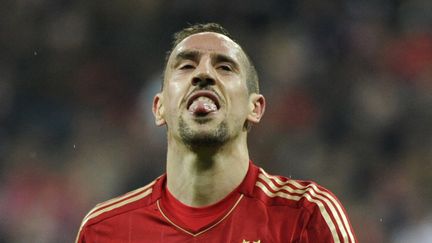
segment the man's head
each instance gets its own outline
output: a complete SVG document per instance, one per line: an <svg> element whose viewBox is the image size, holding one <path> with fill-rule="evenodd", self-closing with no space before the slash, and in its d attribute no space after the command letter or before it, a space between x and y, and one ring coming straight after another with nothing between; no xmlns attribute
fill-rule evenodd
<svg viewBox="0 0 432 243"><path fill-rule="evenodd" d="M155 115L157 125L168 125L168 140L173 139L194 147L222 145L244 133L244 139L249 122L258 123L263 113L265 105L264 97L258 93L257 80L254 69L249 59L240 46L229 37L223 28L215 24L193 26L177 33L173 48L168 55L164 78L164 86L161 92L155 96L153 104L153 111Z"/></svg>
<svg viewBox="0 0 432 243"><path fill-rule="evenodd" d="M220 25L216 23L207 23L205 24L196 24L183 29L177 32L173 36L173 38L171 50L167 52L166 59L166 65L168 64L169 58L171 54L175 48L181 41L190 36L196 34L204 32L209 32L218 33L224 35L234 41L234 40L230 34L225 28ZM245 67L247 71L247 85L249 93L259 93L259 79L254 65L249 56L243 51L246 58L246 63L244 63ZM165 74L164 79L162 85L162 89L165 81ZM166 66L165 71L166 73Z"/></svg>

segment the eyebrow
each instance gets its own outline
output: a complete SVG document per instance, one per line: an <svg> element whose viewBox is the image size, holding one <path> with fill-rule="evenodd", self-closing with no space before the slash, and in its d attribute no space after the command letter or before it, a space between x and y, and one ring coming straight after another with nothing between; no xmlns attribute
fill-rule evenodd
<svg viewBox="0 0 432 243"><path fill-rule="evenodd" d="M178 53L175 57L174 66L176 66L178 65L180 61L185 60L198 61L201 55L202 54L198 51L192 50L186 50Z"/></svg>

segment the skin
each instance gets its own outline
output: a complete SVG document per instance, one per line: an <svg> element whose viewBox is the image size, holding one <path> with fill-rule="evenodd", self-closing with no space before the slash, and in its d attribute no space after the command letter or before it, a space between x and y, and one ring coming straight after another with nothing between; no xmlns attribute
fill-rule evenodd
<svg viewBox="0 0 432 243"><path fill-rule="evenodd" d="M166 70L163 90L154 97L153 110L157 126L167 125L167 188L178 200L187 205L197 207L211 205L221 200L237 187L243 180L248 170L249 160L246 123L258 123L264 113L265 107L265 99L261 94L249 93L246 85L247 63L245 54L239 45L226 36L211 32L204 32L188 36L174 48L168 60ZM219 109L204 116L198 116L187 109L187 102L193 93L204 88L215 94L219 103Z"/></svg>

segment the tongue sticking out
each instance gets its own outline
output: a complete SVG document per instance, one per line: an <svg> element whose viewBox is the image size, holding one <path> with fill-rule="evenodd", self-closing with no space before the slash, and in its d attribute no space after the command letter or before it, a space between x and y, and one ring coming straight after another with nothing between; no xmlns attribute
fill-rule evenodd
<svg viewBox="0 0 432 243"><path fill-rule="evenodd" d="M205 115L212 112L217 111L217 107L215 103L210 99L206 97L199 97L193 101L188 110L192 113L196 115Z"/></svg>

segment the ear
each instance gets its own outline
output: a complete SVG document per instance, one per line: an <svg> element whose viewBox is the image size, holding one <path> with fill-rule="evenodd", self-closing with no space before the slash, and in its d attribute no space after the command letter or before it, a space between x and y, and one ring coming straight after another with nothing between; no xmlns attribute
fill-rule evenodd
<svg viewBox="0 0 432 243"><path fill-rule="evenodd" d="M161 126L166 124L164 117L163 97L161 93L157 93L159 94L156 94L153 100L153 104L152 109L155 119L155 123L157 126Z"/></svg>
<svg viewBox="0 0 432 243"><path fill-rule="evenodd" d="M264 114L265 110L265 105L266 105L264 96L260 94L252 93L249 97L249 114L247 118L247 120L253 123L259 123L259 122Z"/></svg>

